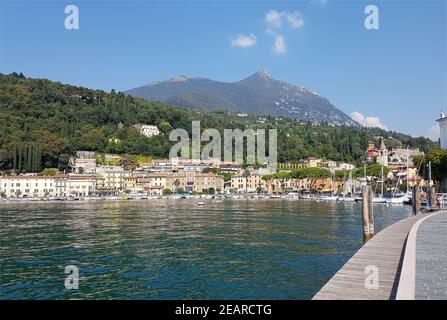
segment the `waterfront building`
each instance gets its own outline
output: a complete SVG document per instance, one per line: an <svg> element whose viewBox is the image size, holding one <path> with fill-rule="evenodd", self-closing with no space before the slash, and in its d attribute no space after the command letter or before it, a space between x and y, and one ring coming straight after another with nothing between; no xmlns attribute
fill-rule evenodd
<svg viewBox="0 0 447 320"><path fill-rule="evenodd" d="M96 191L96 176L72 175L56 175L54 176L6 176L0 178L0 193L6 197L27 198L34 197L38 198L53 197L80 196L88 196L94 194Z"/></svg>
<svg viewBox="0 0 447 320"><path fill-rule="evenodd" d="M150 173L137 179L137 185L142 189L144 193L151 195L162 195L163 191L163 189L167 188L167 179L169 174L167 173Z"/></svg>
<svg viewBox="0 0 447 320"><path fill-rule="evenodd" d="M224 177L211 173L208 174L192 172L183 172L181 173L173 173L167 176L166 187L173 191L180 189L180 188L189 193L194 192L205 192L210 190L214 190L221 193L224 189Z"/></svg>
<svg viewBox="0 0 447 320"><path fill-rule="evenodd" d="M98 190L111 192L122 191L125 189L125 183L124 178L132 175L132 172L126 171L120 166L98 166L96 170L98 177L98 181L97 186Z"/></svg>
<svg viewBox="0 0 447 320"><path fill-rule="evenodd" d="M257 171L252 171L249 176L246 177L242 174L237 174L231 177L231 181L230 186L231 189L238 193L242 193L247 192L252 193L260 191L265 193L266 189L266 182L262 178L263 174L262 174Z"/></svg>
<svg viewBox="0 0 447 320"><path fill-rule="evenodd" d="M445 112L441 111L440 119L437 120L439 124L440 128L440 143L441 149L447 149L447 118L444 113Z"/></svg>
<svg viewBox="0 0 447 320"><path fill-rule="evenodd" d="M63 177L66 176L5 176L0 178L0 194L5 197L15 197L19 198L36 197L53 197L58 196L60 192L64 192L57 188L56 187L56 178Z"/></svg>
<svg viewBox="0 0 447 320"><path fill-rule="evenodd" d="M141 184L139 183L138 182L139 177L135 175L130 176L124 177L124 188L125 192L134 193L142 193L144 190Z"/></svg>
<svg viewBox="0 0 447 320"><path fill-rule="evenodd" d="M62 178L56 178L56 184L59 190L58 196L80 196L84 197L87 196L91 196L95 194L97 189L97 177L94 175L69 175ZM62 184L65 179L66 187L65 192Z"/></svg>
<svg viewBox="0 0 447 320"><path fill-rule="evenodd" d="M392 170L387 178L393 186L397 186L405 184L411 187L415 186L420 184L420 182L423 178L417 174L418 170L417 168L413 167L412 167L408 169L408 171L404 168L396 170ZM391 165L390 168L391 170Z"/></svg>

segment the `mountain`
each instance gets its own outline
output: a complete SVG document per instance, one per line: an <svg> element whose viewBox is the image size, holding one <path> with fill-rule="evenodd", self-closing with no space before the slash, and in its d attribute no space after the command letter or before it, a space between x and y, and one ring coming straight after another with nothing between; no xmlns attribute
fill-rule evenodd
<svg viewBox="0 0 447 320"><path fill-rule="evenodd" d="M126 91L127 94L150 101L159 101L176 106L211 111L222 109L234 112L266 115L285 116L320 123L326 122L331 125L361 126L359 124L333 105L327 99L308 89L281 81L273 79L267 71L262 70L242 80L230 83L226 82L221 82L199 77L176 76L166 81L160 81Z"/></svg>

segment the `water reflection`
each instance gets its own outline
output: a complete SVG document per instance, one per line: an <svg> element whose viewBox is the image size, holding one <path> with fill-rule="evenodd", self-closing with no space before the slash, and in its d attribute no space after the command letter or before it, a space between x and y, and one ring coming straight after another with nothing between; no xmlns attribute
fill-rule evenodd
<svg viewBox="0 0 447 320"><path fill-rule="evenodd" d="M73 298L96 299L308 299L362 246L361 205L350 203L335 203L276 200L242 200L219 203L208 202L201 208L192 200L152 200L154 201L105 202L33 203L32 210L27 203L0 204L1 241L0 245L1 253L0 296L5 299L69 299ZM376 229L378 230L411 214L411 208L375 206ZM71 263L80 268L80 290L67 292L64 287L64 267Z"/></svg>

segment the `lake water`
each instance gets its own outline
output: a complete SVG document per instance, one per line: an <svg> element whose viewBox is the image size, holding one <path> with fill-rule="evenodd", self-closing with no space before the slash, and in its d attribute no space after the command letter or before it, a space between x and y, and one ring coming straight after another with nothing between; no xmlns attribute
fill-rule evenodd
<svg viewBox="0 0 447 320"><path fill-rule="evenodd" d="M363 244L361 221L361 204L275 200L227 200L221 203L207 201L205 206L197 206L197 200L152 200L148 201L36 203L0 203L0 299L308 299L312 297ZM411 206L388 207L375 205L376 231L411 215ZM79 268L79 290L66 290L64 268L72 264Z"/></svg>

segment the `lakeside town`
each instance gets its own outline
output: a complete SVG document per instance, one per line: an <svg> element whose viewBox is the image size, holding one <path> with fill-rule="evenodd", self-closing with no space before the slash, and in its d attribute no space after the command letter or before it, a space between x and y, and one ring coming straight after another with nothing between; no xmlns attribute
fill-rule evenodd
<svg viewBox="0 0 447 320"><path fill-rule="evenodd" d="M145 157L132 157L127 155L101 154L90 151L78 151L69 161L70 171L60 172L56 169L47 168L38 174L7 175L0 177L0 197L3 201L32 200L104 200L202 197L207 198L286 198L349 201L358 201L362 186L368 182L374 182L376 186L376 203L402 203L411 201L410 187L433 185L433 181L427 181L421 174L421 168L416 166L413 157L423 157L424 153L418 149L404 148L387 148L383 137L377 137L378 144L370 142L365 153L364 168L358 168L353 164L312 157L289 163L279 163L276 172L267 165L249 166L234 162L227 162L216 159L203 160L197 159L152 159ZM141 135L148 137L159 135L160 131L157 126L147 125L139 125L138 129Z"/></svg>

